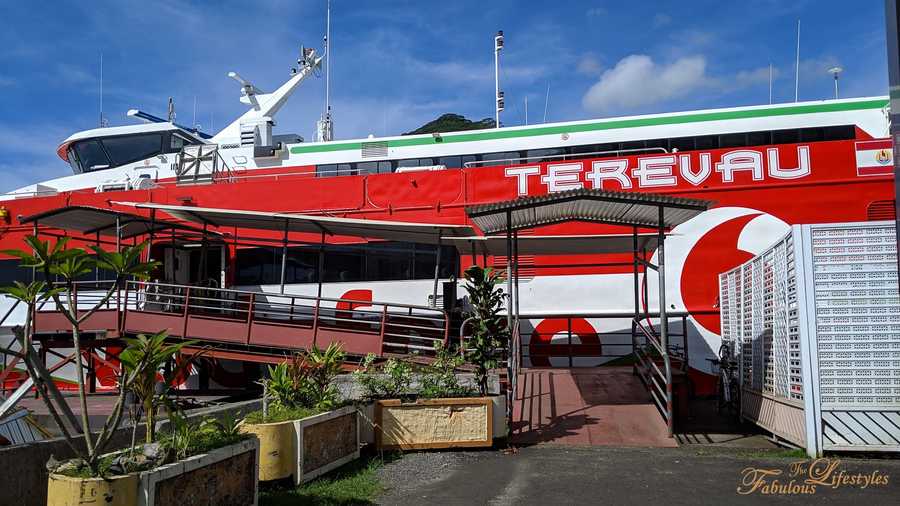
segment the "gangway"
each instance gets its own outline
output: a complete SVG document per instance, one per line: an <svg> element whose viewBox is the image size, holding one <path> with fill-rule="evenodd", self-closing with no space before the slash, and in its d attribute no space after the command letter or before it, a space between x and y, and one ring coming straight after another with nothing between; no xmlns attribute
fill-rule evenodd
<svg viewBox="0 0 900 506"><path fill-rule="evenodd" d="M122 288L82 324L82 332L98 335L110 340L126 336L166 331L171 338L198 341L194 349L205 349L207 356L256 361L281 361L288 354L316 346L323 348L334 342L340 343L347 354L361 357L371 352L377 355L415 354L427 357L433 354L435 342L446 343L449 332L449 316L443 309L417 305L204 287L151 282L127 281ZM46 306L35 313L35 332L39 337L71 334L71 324L55 307ZM107 283L86 282L76 284L76 305L87 307L96 304L111 285Z"/></svg>

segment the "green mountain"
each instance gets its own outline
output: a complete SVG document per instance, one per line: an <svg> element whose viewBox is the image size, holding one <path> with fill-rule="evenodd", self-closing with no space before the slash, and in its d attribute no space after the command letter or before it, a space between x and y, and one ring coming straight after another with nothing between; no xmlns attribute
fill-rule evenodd
<svg viewBox="0 0 900 506"><path fill-rule="evenodd" d="M438 133L458 131L482 129L494 128L495 124L494 120L490 118L486 118L479 121L472 121L459 114L448 113L442 115L436 119L412 131L404 133L403 135L408 135Z"/></svg>

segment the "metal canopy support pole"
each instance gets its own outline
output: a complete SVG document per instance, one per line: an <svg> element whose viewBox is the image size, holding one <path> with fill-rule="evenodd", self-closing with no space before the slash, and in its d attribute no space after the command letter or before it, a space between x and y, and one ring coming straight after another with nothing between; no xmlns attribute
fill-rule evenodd
<svg viewBox="0 0 900 506"><path fill-rule="evenodd" d="M506 234L506 246L507 267L506 271L507 281L507 316L508 330L512 331L512 320L513 316L512 305L513 301L512 284L512 241L511 218L511 211L507 211Z"/></svg>
<svg viewBox="0 0 900 506"><path fill-rule="evenodd" d="M324 254L325 238L325 234L324 229L321 233L321 240L319 249L317 271L317 297L319 300L322 296L322 288L324 272Z"/></svg>
<svg viewBox="0 0 900 506"><path fill-rule="evenodd" d="M632 354L636 354L637 321L640 317L640 301L639 278L638 245L638 229L635 225L633 228L633 238L632 242L633 246L633 273L634 315L631 323L632 341Z"/></svg>
<svg viewBox="0 0 900 506"><path fill-rule="evenodd" d="M33 223L32 232L33 237L36 239L38 238L38 222L36 219ZM36 267L32 267L32 277L31 281L33 282L36 281ZM36 254L36 250L33 250L33 253ZM45 281L49 282L49 280Z"/></svg>
<svg viewBox="0 0 900 506"><path fill-rule="evenodd" d="M116 251L121 253L121 218L117 213L115 225L116 227Z"/></svg>
<svg viewBox="0 0 900 506"><path fill-rule="evenodd" d="M671 364L668 351L668 328L666 298L665 271L665 251L664 242L665 238L664 227L664 207L660 206L658 217L658 278L659 287L658 291L660 326L660 340L661 352L665 368L667 425L669 438L673 436L673 397Z"/></svg>
<svg viewBox="0 0 900 506"><path fill-rule="evenodd" d="M520 276L519 267L518 233L518 231L514 231L513 236L513 248L514 260L513 264L514 276L514 296L515 322L518 322L519 316L519 274Z"/></svg>
<svg viewBox="0 0 900 506"><path fill-rule="evenodd" d="M442 243L441 231L439 229L438 236L436 258L436 262L434 271L433 290L433 295L432 299L433 307L438 307L437 300L438 287L440 270Z"/></svg>
<svg viewBox="0 0 900 506"><path fill-rule="evenodd" d="M282 246L281 272L280 275L280 294L284 295L285 291L284 289L285 283L286 265L286 261L288 250L288 233L289 221L285 218L284 226L284 230Z"/></svg>

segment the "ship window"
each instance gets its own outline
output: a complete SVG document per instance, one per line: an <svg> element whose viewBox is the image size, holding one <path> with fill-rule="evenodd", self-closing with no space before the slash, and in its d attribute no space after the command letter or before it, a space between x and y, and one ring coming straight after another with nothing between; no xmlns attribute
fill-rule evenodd
<svg viewBox="0 0 900 506"><path fill-rule="evenodd" d="M719 146L723 148L740 147L747 146L747 138L746 134L742 133L736 133L732 134L724 134L719 137Z"/></svg>
<svg viewBox="0 0 900 506"><path fill-rule="evenodd" d="M75 149L83 172L88 172L105 169L110 167L111 163L104 149L97 140L79 142L75 144Z"/></svg>
<svg viewBox="0 0 900 506"><path fill-rule="evenodd" d="M676 149L679 151L690 151L695 149L695 139L692 137L683 137L681 138L674 138L670 140L670 146L673 150Z"/></svg>
<svg viewBox="0 0 900 506"><path fill-rule="evenodd" d="M844 126L834 126L825 128L824 136L824 140L828 141L835 140L843 140L854 139L856 136L855 131L855 127L851 125L846 125Z"/></svg>
<svg viewBox="0 0 900 506"><path fill-rule="evenodd" d="M662 148L668 150L669 146L669 142L668 139L655 139L646 141L646 148Z"/></svg>
<svg viewBox="0 0 900 506"><path fill-rule="evenodd" d="M410 243L388 242L381 243L371 243L366 246L366 270L365 277L367 281L407 280L412 278L413 254L413 247Z"/></svg>
<svg viewBox="0 0 900 506"><path fill-rule="evenodd" d="M192 142L179 135L175 133L170 134L169 148L166 152L180 152L183 146L187 145L192 144Z"/></svg>
<svg viewBox="0 0 900 506"><path fill-rule="evenodd" d="M759 131L757 132L752 132L748 133L748 146L756 146L767 145L771 144L771 132L765 131Z"/></svg>
<svg viewBox="0 0 900 506"><path fill-rule="evenodd" d="M521 158L518 152L499 152L497 153L489 153L481 155L481 160L489 163L483 163L479 166L488 167L486 166L509 165L519 162L515 159Z"/></svg>
<svg viewBox="0 0 900 506"><path fill-rule="evenodd" d="M458 156L447 156L438 158L439 165L443 165L448 168L458 168L462 167L462 157Z"/></svg>
<svg viewBox="0 0 900 506"><path fill-rule="evenodd" d="M712 136L701 136L695 137L695 149L699 150L712 149L718 149L718 140L717 136L710 135Z"/></svg>
<svg viewBox="0 0 900 506"><path fill-rule="evenodd" d="M364 277L364 272L365 260L363 252L360 248L349 246L331 246L326 250L325 263L324 281L329 282L338 282L361 281Z"/></svg>
<svg viewBox="0 0 900 506"><path fill-rule="evenodd" d="M394 281L433 278L437 247L433 245L398 242L375 242L359 245L326 245L324 251L324 282L359 281ZM238 249L236 257L236 285L253 285L280 284L281 248L264 247ZM292 284L317 282L319 246L299 246L289 248L284 282ZM440 276L446 278L458 273L459 256L455 247L445 245L441 252ZM4 266L0 264L0 275L4 274ZM31 274L27 271L22 271L26 276Z"/></svg>
<svg viewBox="0 0 900 506"><path fill-rule="evenodd" d="M142 134L136 135L106 138L102 140L103 145L106 149L114 165L118 166L134 162L145 159L160 153L162 145L162 138L161 134Z"/></svg>
<svg viewBox="0 0 900 506"><path fill-rule="evenodd" d="M824 128L805 128L800 131L801 142L813 142L820 141L824 140Z"/></svg>
<svg viewBox="0 0 900 506"><path fill-rule="evenodd" d="M799 131L792 129L790 130L781 130L773 131L772 133L773 141L772 139L773 144L782 144L795 143L799 142Z"/></svg>
<svg viewBox="0 0 900 506"><path fill-rule="evenodd" d="M406 159L398 161L398 167L425 167L434 165L434 160L431 158L415 158L411 159Z"/></svg>
<svg viewBox="0 0 900 506"><path fill-rule="evenodd" d="M630 141L621 143L621 150L625 151L630 150L634 150L643 149L647 147L645 141Z"/></svg>
<svg viewBox="0 0 900 506"><path fill-rule="evenodd" d="M546 149L535 149L526 151L526 158L525 162L530 163L537 163L554 159L558 159L565 154L565 150L562 148L550 148Z"/></svg>

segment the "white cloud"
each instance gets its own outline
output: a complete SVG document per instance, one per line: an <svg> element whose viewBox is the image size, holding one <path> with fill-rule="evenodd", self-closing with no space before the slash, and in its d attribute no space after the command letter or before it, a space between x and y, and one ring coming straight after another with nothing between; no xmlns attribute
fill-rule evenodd
<svg viewBox="0 0 900 506"><path fill-rule="evenodd" d="M581 57L577 64L576 71L581 74L585 75L594 76L600 75L603 67L594 53L587 53Z"/></svg>
<svg viewBox="0 0 900 506"><path fill-rule="evenodd" d="M599 81L592 86L583 97L582 102L585 109L594 112L602 112L624 108L635 108L650 105L688 94L704 86L707 79L706 72L706 59L702 56L693 56L680 58L669 64L657 64L649 56L636 54L625 57L612 68L603 72Z"/></svg>
<svg viewBox="0 0 900 506"><path fill-rule="evenodd" d="M591 7L586 12L587 17L600 17L605 16L608 12L606 8L602 7Z"/></svg>
<svg viewBox="0 0 900 506"><path fill-rule="evenodd" d="M667 25L671 23L672 19L668 14L662 13L657 13L654 17L652 23L654 28L659 28Z"/></svg>
<svg viewBox="0 0 900 506"><path fill-rule="evenodd" d="M0 75L0 87L13 86L17 83L16 82L14 78L7 77Z"/></svg>

